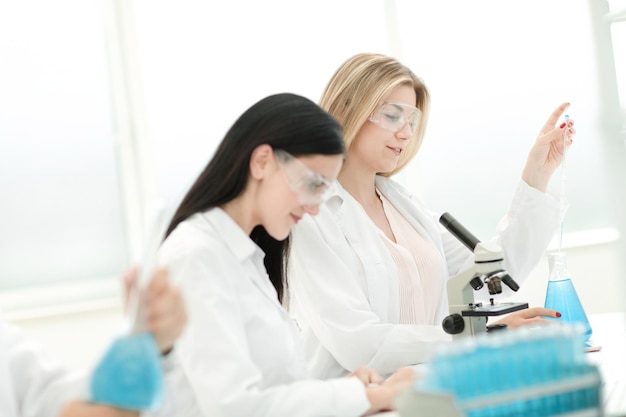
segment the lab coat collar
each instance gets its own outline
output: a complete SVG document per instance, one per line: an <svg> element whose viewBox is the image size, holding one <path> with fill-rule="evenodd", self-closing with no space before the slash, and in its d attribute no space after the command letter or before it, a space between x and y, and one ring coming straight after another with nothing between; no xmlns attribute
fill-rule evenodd
<svg viewBox="0 0 626 417"><path fill-rule="evenodd" d="M437 225L424 213L428 213L428 209L407 190L402 187L390 178L377 175L375 178L375 185L382 195L386 197L396 208L423 237L428 237L432 239L442 254L441 241ZM346 211L342 208L348 199L352 198L339 182L335 180L334 187L334 191L326 204L335 217L343 218L342 211ZM415 210L415 206L421 207L421 210ZM350 213L343 213L349 217Z"/></svg>
<svg viewBox="0 0 626 417"><path fill-rule="evenodd" d="M256 244L228 214L222 208L216 207L201 214L201 217L211 225L216 232L217 236L221 236L224 243L237 258L241 262L249 258L255 257L263 259L265 255L261 249Z"/></svg>
<svg viewBox="0 0 626 417"><path fill-rule="evenodd" d="M258 273L248 275L253 284L258 287L261 292L275 304L280 307L276 290L270 281L263 262L265 255L263 251L222 208L216 207L202 214L203 218L211 225L216 233L241 264L249 263L255 267Z"/></svg>
<svg viewBox="0 0 626 417"><path fill-rule="evenodd" d="M333 214L336 214L342 205L345 200L345 194L347 192L340 184L336 179L332 185L332 191L329 198L325 203L326 207L328 207Z"/></svg>
<svg viewBox="0 0 626 417"><path fill-rule="evenodd" d="M329 211L335 220L337 225L341 230L345 238L354 251L364 269L367 288L369 294L376 294L369 299L371 308L382 319L387 322L397 323L399 319L399 292L397 278L397 268L383 242L379 237L376 227L368 220L364 223L364 219L368 219L368 215L358 201L353 198L337 181L335 192L326 204ZM371 227L365 226L371 223Z"/></svg>
<svg viewBox="0 0 626 417"><path fill-rule="evenodd" d="M369 294L376 294L368 299L372 308L382 319L396 324L399 320L399 287L397 267L385 245L378 235L378 229L370 221L364 220L369 217L361 205L340 184L336 183L335 191L327 203L327 207L352 248L359 259L364 270ZM423 238L433 243L445 261L443 246L436 222L430 217L428 209L412 194L390 178L376 176L375 184L380 193L396 208ZM363 227L371 223L373 227Z"/></svg>
<svg viewBox="0 0 626 417"><path fill-rule="evenodd" d="M386 197L403 216L418 232L421 236L425 238L429 237L437 245L443 257L441 245L440 233L437 225L429 215L429 210L411 193L389 178L381 176L376 176L376 186L382 195ZM416 205L421 210L415 210Z"/></svg>

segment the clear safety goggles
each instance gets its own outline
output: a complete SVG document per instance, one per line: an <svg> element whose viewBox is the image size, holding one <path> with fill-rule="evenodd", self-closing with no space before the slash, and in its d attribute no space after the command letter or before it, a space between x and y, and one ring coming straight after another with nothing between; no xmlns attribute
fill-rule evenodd
<svg viewBox="0 0 626 417"><path fill-rule="evenodd" d="M299 203L304 206L315 206L323 203L330 197L331 191L331 183L318 173L311 169L298 159L282 149L274 149L274 154L279 165L291 190L297 195Z"/></svg>
<svg viewBox="0 0 626 417"><path fill-rule="evenodd" d="M416 107L402 103L392 102L385 101L381 103L369 118L369 120L384 129L395 133L400 131L408 124L410 128L411 134L415 133L417 129L421 115L421 111Z"/></svg>

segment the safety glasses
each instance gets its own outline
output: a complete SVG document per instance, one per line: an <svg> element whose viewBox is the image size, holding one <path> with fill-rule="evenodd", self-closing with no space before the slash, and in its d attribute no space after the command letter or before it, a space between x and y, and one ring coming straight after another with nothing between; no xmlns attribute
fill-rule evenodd
<svg viewBox="0 0 626 417"><path fill-rule="evenodd" d="M383 101L374 111L369 118L369 120L384 129L395 133L400 131L408 124L410 128L411 134L415 133L417 129L421 115L421 111L416 107L402 103Z"/></svg>
<svg viewBox="0 0 626 417"><path fill-rule="evenodd" d="M330 197L331 189L330 191L331 183L318 173L311 169L295 157L283 150L279 149L274 149L274 155L280 167L291 190L297 195L299 203L304 206L315 206L323 203Z"/></svg>

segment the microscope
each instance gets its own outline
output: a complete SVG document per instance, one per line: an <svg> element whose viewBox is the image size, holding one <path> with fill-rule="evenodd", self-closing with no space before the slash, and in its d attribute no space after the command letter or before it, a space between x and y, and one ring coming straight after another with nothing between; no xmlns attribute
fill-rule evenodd
<svg viewBox="0 0 626 417"><path fill-rule="evenodd" d="M463 226L449 213L444 213L439 220L441 224L474 253L474 262L473 266L449 279L447 284L449 315L443 319L442 325L445 332L456 338L504 329L507 325L501 324L488 326L487 321L489 317L502 315L527 308L529 303L494 303L494 298L490 298L489 302L476 302L474 298L474 291L478 291L486 285L490 295L496 295L502 293L502 282L515 292L520 287L504 269L502 248L494 242L481 242Z"/></svg>

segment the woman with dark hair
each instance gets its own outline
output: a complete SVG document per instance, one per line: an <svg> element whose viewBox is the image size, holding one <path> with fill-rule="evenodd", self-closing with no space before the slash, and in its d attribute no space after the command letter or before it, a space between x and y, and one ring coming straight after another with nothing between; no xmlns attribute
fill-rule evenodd
<svg viewBox="0 0 626 417"><path fill-rule="evenodd" d="M178 361L177 402L180 416L210 416L215 405L224 416L357 416L365 413L392 408L396 395L412 383L414 373L406 367L384 382L376 373L363 368L346 378L324 381L309 379L297 329L292 319L282 305L290 230L305 214L316 215L342 165L344 148L341 130L335 119L308 99L292 94L278 94L263 99L246 111L229 130L209 163L184 198L174 216L159 254L161 262L167 264L186 298L189 314L188 326L174 351Z"/></svg>

